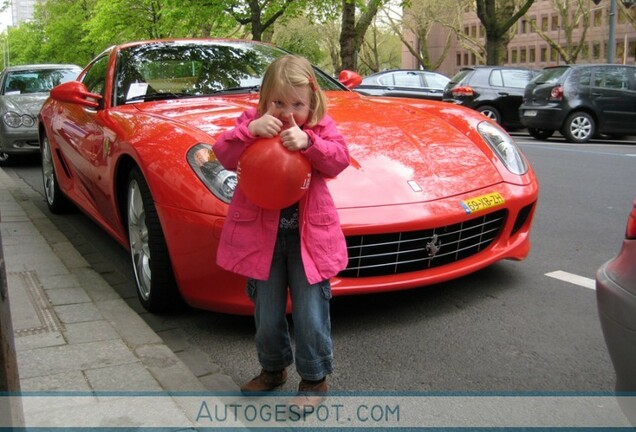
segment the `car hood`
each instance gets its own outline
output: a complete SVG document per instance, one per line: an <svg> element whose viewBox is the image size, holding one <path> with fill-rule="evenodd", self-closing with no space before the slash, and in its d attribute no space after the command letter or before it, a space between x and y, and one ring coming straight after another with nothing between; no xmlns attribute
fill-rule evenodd
<svg viewBox="0 0 636 432"><path fill-rule="evenodd" d="M482 148L488 148L484 142L481 148L467 137L469 130L460 130L443 119L441 113L448 104L432 102L426 109L410 107L398 99L386 98L361 98L353 92L338 92L337 96L330 94L329 114L335 121L341 134L345 137L351 156L351 165L334 179L329 180L330 189L338 208L358 207L426 202L466 193L502 182L502 177ZM146 112L169 117L203 130L211 136L212 142L223 131L233 126L236 118L245 109L255 107L257 99L247 98L225 98L217 105L198 106L173 104L171 108L142 104L136 107Z"/></svg>
<svg viewBox="0 0 636 432"><path fill-rule="evenodd" d="M12 111L21 114L29 114L36 117L40 110L42 105L48 96L48 93L32 93L30 94L14 94L0 96L0 106L3 112Z"/></svg>

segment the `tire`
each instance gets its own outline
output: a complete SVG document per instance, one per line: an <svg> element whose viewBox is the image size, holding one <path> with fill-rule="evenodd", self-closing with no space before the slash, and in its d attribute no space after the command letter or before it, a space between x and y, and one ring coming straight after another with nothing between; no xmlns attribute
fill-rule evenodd
<svg viewBox="0 0 636 432"><path fill-rule="evenodd" d="M165 239L153 199L148 186L139 169L134 167L129 174L127 191L126 214L130 252L138 297L143 307L148 311L154 313L167 312L180 303L180 299Z"/></svg>
<svg viewBox="0 0 636 432"><path fill-rule="evenodd" d="M9 154L0 151L0 166L4 166L8 165L11 158Z"/></svg>
<svg viewBox="0 0 636 432"><path fill-rule="evenodd" d="M496 108L492 106L485 105L477 108L477 111L481 113L487 117L493 120L499 124L501 124L501 116L499 112Z"/></svg>
<svg viewBox="0 0 636 432"><path fill-rule="evenodd" d="M567 141L577 143L588 143L592 137L594 137L596 130L595 120L587 113L580 111L570 114L566 119L561 132L565 137Z"/></svg>
<svg viewBox="0 0 636 432"><path fill-rule="evenodd" d="M550 138L554 133L554 130L537 129L533 128L528 128L528 131L529 135L538 140L546 140Z"/></svg>
<svg viewBox="0 0 636 432"><path fill-rule="evenodd" d="M55 214L62 214L66 213L72 209L73 205L60 189L53 159L52 151L48 137L44 135L41 142L41 161L43 180L44 193L47 205L50 211Z"/></svg>

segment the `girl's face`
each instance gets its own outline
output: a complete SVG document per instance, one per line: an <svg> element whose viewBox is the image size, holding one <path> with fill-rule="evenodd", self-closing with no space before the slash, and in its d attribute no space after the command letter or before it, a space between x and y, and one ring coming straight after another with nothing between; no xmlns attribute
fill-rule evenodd
<svg viewBox="0 0 636 432"><path fill-rule="evenodd" d="M307 121L309 117L312 91L309 86L300 86L294 87L289 91L284 92L278 91L274 91L272 95L272 101L277 109L274 116L283 122L283 129L288 129L291 125L288 119L291 113L297 126L302 127Z"/></svg>

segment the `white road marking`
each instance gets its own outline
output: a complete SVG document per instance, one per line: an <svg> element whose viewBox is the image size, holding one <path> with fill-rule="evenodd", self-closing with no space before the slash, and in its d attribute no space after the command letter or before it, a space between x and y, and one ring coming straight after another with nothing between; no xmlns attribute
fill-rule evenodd
<svg viewBox="0 0 636 432"><path fill-rule="evenodd" d="M574 274L562 271L553 271L544 275L550 277L590 289L595 290L595 280Z"/></svg>

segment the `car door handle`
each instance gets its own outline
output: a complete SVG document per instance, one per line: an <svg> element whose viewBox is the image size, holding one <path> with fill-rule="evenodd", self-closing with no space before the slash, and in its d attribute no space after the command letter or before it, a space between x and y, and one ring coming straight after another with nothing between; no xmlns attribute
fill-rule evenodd
<svg viewBox="0 0 636 432"><path fill-rule="evenodd" d="M509 93L507 92L498 92L499 95L504 96L509 96Z"/></svg>

